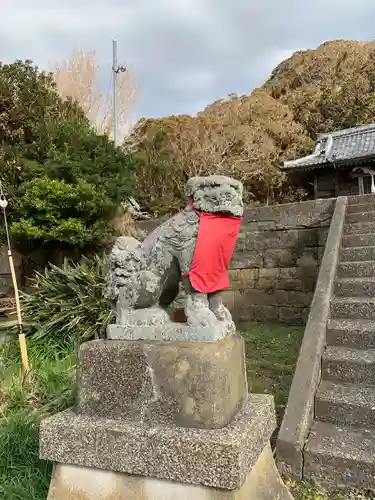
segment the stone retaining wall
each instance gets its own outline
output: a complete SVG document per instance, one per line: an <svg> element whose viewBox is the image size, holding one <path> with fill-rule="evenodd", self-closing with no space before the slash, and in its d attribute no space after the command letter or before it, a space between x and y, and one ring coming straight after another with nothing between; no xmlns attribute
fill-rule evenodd
<svg viewBox="0 0 375 500"><path fill-rule="evenodd" d="M306 323L322 255L334 206L334 200L328 199L292 204L246 209L240 234L232 261L230 270L231 290L224 292L225 300L237 321L276 321L288 324L302 324Z"/></svg>
<svg viewBox="0 0 375 500"><path fill-rule="evenodd" d="M326 199L298 203L246 209L235 252L232 260L230 273L231 289L224 292L224 298L236 321L282 322L288 324L302 324L306 322L324 247L335 204L335 199ZM149 231L155 228L162 221L148 221L141 224L142 228Z"/></svg>

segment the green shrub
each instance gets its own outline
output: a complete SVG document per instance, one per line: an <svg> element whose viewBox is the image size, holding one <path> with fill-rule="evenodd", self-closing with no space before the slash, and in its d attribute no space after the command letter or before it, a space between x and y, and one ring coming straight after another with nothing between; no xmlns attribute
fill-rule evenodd
<svg viewBox="0 0 375 500"><path fill-rule="evenodd" d="M110 301L103 296L106 275L108 268L108 262L106 257L95 256L91 259L83 258L80 263L74 263L66 259L61 267L51 265L42 273L37 271L31 282L30 293L23 293L23 311L25 322L28 326L27 334L35 339L44 339L57 345L69 344L104 337L107 326L113 317Z"/></svg>
<svg viewBox="0 0 375 500"><path fill-rule="evenodd" d="M61 99L57 92L51 75L41 71L29 61L18 61L11 64L0 63L0 113L1 119L0 142L0 174L8 199L11 232L21 250L28 253L36 248L44 250L47 245L48 262L53 261L53 254L64 247L65 255L70 255L69 249L78 248L86 253L101 244L113 230L112 220L118 207L129 193L133 164L129 157L105 135L97 135L77 103Z"/></svg>
<svg viewBox="0 0 375 500"><path fill-rule="evenodd" d="M19 210L21 217L11 225L12 235L18 238L27 238L33 240L45 241L67 242L78 247L83 247L88 244L100 244L103 238L110 236L111 232L106 221L99 218L99 214L103 214L106 210L110 210L111 203L102 187L93 185L79 179L76 184L70 185L63 180L51 179L44 177L34 179L19 189L22 195L20 199Z"/></svg>

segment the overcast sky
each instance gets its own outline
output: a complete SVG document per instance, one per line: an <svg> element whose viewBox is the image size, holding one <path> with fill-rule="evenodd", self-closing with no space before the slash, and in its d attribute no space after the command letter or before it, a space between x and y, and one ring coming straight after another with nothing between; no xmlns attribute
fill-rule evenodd
<svg viewBox="0 0 375 500"><path fill-rule="evenodd" d="M159 116L183 113L195 113L211 102L232 92L249 93L253 88L261 85L276 65L297 50L312 48L329 39L375 40L375 0L314 0L305 3L299 0L60 0L1 0L0 60L8 62L17 59L31 59L41 67L47 68L50 61L67 58L74 48L96 49L101 69L101 80L103 87L109 84L112 53L112 38L118 38L119 61L128 64L139 83L142 94L136 110L136 116Z"/></svg>

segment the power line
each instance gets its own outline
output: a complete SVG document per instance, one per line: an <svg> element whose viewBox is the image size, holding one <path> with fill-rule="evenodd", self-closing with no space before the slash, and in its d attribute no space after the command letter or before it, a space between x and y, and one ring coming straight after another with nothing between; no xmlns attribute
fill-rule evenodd
<svg viewBox="0 0 375 500"><path fill-rule="evenodd" d="M117 41L113 39L113 63L112 67L113 75L113 111L114 117L113 124L114 122L113 128L114 128L113 132L114 144L116 148L118 145L118 100L117 81L117 77L120 72L126 72L127 68L121 65L118 65L117 48Z"/></svg>

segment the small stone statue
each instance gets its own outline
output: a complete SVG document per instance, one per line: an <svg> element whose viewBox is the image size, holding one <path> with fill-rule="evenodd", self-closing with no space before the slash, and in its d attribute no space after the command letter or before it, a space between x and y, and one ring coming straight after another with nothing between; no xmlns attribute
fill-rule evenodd
<svg viewBox="0 0 375 500"><path fill-rule="evenodd" d="M148 235L142 243L131 237L118 237L111 254L106 294L116 303L117 325L161 325L172 322L166 310L179 293L179 284L182 280L186 298L185 311L188 327L215 327L223 323L232 324L231 314L222 302L220 292L229 286L227 270L233 253L243 213L243 205L242 198L243 188L240 182L224 176L192 177L186 184L185 192L189 201L187 207Z"/></svg>

